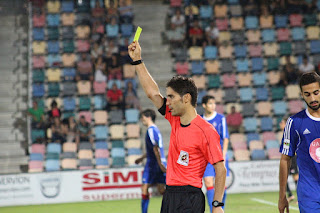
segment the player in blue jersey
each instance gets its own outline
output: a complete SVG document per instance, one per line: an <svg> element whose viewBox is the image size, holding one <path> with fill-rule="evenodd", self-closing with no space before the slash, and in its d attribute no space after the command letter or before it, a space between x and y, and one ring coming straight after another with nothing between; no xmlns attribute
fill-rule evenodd
<svg viewBox="0 0 320 213"><path fill-rule="evenodd" d="M166 170L166 159L164 153L164 149L163 145L162 136L159 130L155 124L156 114L154 110L150 109L145 109L141 114L141 122L148 128L146 134L145 138L146 146L146 153L135 161L136 164L139 164L145 158L147 158L146 165L145 164L142 180L142 199L141 203L142 213L147 213L148 209L149 201L149 194L148 190L151 185L157 184L159 192L163 194L165 190Z"/></svg>
<svg viewBox="0 0 320 213"><path fill-rule="evenodd" d="M229 141L229 137L228 128L226 123L226 119L224 115L220 114L215 111L216 107L215 99L213 96L207 95L202 98L202 106L204 109L204 113L202 116L203 118L214 126L220 137L220 144L223 151L223 156L225 160L225 166L227 170L227 176L229 176L229 170L227 154L226 155L228 148ZM213 165L208 163L204 175L204 179L205 185L207 189L207 198L208 204L210 208L210 212L212 212L212 203L214 195L214 184L215 171ZM226 196L226 191L225 191L222 202L225 204Z"/></svg>
<svg viewBox="0 0 320 213"><path fill-rule="evenodd" d="M291 117L287 120L280 148L282 154L280 162L279 181L280 190L279 195L278 208L280 213L289 212L289 205L286 196L286 187L288 174L290 166L290 160L296 153L297 157L297 162L299 170L299 176L297 190L299 208L301 213L320 213L320 76L313 72L309 72L302 75L300 79L300 83L301 95L307 105L307 109L300 112Z"/></svg>

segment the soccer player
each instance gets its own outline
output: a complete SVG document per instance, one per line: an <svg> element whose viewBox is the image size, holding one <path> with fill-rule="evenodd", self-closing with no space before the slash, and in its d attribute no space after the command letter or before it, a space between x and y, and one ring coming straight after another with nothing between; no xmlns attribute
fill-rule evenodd
<svg viewBox="0 0 320 213"><path fill-rule="evenodd" d="M132 64L136 66L136 71L141 85L147 96L158 109L161 114L168 120L171 126L171 131L169 148L167 165L166 182L167 186L162 201L161 213L195 212L200 213L205 211L205 198L201 190L202 184L202 177L208 162L214 165L216 174L215 183L215 192L213 204L213 213L222 213L222 199L225 186L226 172L220 144L220 138L214 127L199 116L196 111L197 91L194 81L190 78L180 76L176 76L167 82L166 89L167 98L164 98L161 94L157 84L151 76L141 58L141 48L138 42L135 41L129 45L128 50L129 54L133 61Z"/></svg>
<svg viewBox="0 0 320 213"><path fill-rule="evenodd" d="M225 160L225 164L227 171L227 175L228 177L229 170L227 154L229 139L228 129L225 116L222 114L220 114L215 111L216 107L215 99L214 96L207 95L202 98L202 106L204 109L204 113L202 116L204 119L213 125L220 136L220 144L223 151L223 156ZM207 199L211 212L212 210L212 203L214 195L214 183L215 171L212 165L213 164L208 163L204 175L204 179L205 185L207 189ZM225 204L226 196L226 190L225 190L222 202ZM224 209L224 205L222 208Z"/></svg>
<svg viewBox="0 0 320 213"><path fill-rule="evenodd" d="M163 143L161 134L159 130L155 124L156 115L154 110L150 109L145 109L141 114L141 122L148 128L146 134L145 138L146 146L146 153L135 161L136 164L139 164L144 158L148 158L144 169L142 183L142 199L141 203L142 213L148 213L149 198L149 194L148 189L153 184L157 184L158 189L161 194L163 194L165 190L165 185L166 175L165 177L166 169L166 159L164 154Z"/></svg>
<svg viewBox="0 0 320 213"><path fill-rule="evenodd" d="M284 211L289 212L289 205L286 196L286 188L288 173L290 166L290 160L296 153L297 157L297 162L299 170L299 177L297 189L298 200L299 208L301 213L320 213L320 76L314 72L310 72L302 75L299 82L301 91L301 95L307 105L307 109L300 112L291 117L287 120L280 148L282 154L280 162L279 181L280 188L278 206L279 212L283 213Z"/></svg>

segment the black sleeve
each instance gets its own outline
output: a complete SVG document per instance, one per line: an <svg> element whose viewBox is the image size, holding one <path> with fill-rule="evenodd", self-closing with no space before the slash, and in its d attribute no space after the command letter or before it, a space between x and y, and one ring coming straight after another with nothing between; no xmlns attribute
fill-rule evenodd
<svg viewBox="0 0 320 213"><path fill-rule="evenodd" d="M165 97L164 100L163 104L158 110L164 117L166 110L166 103L167 99Z"/></svg>

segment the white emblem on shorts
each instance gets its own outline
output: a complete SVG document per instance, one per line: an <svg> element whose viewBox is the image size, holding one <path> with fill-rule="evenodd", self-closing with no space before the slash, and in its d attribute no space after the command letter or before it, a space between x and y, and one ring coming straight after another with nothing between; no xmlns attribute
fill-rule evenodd
<svg viewBox="0 0 320 213"><path fill-rule="evenodd" d="M188 166L189 160L189 153L182 150L181 149L180 153L177 163L182 164L180 165Z"/></svg>

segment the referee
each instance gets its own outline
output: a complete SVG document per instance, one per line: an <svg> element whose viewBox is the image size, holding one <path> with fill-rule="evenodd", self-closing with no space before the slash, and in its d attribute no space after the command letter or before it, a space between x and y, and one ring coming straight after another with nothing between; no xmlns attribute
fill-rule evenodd
<svg viewBox="0 0 320 213"><path fill-rule="evenodd" d="M180 213L189 212L200 213L205 211L205 198L203 192L201 191L203 175L208 162L213 164L216 173L215 184L215 192L213 202L213 213L220 213L224 212L221 206L223 206L222 199L224 193L226 174L226 170L220 144L220 137L214 127L198 115L195 108L197 99L197 89L192 79L180 76L174 76L167 84L166 91L167 99L161 95L157 84L151 76L143 62L141 56L141 48L138 42L136 41L129 45L128 50L129 54L133 61L132 64L136 66L136 71L140 82L147 96L165 117L169 122L171 126L171 131L167 165L167 172L166 181L167 187L162 202L161 213Z"/></svg>

